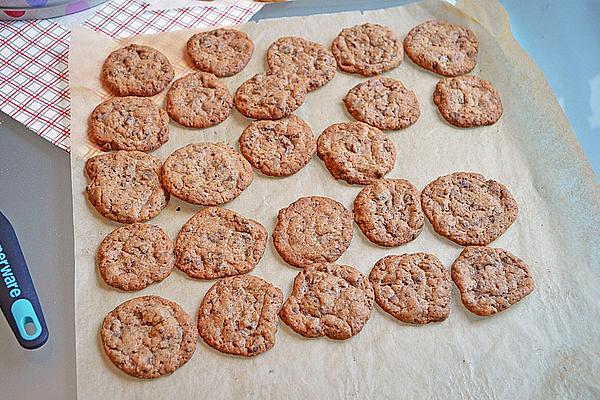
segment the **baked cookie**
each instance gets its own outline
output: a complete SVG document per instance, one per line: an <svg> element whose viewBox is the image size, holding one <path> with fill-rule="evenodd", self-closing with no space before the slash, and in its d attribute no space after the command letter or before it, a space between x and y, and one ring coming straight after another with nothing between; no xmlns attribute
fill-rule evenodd
<svg viewBox="0 0 600 400"><path fill-rule="evenodd" d="M414 91L407 89L399 80L383 77L379 77L361 83L353 87L344 98L344 103L349 113L356 119L383 130L394 130L403 129L415 123L420 115L419 103Z"/></svg>
<svg viewBox="0 0 600 400"><path fill-rule="evenodd" d="M214 30L198 33L189 38L187 45L187 52L195 67L203 71L211 73L219 77L226 77L234 75L243 70L251 58L254 47L253 43L246 33L237 30L224 28L220 28Z"/></svg>
<svg viewBox="0 0 600 400"><path fill-rule="evenodd" d="M373 308L374 294L372 285L364 274L353 267L349 266L330 263L321 263L307 267L296 276L291 293L282 308L279 314L282 320L295 331L303 336L310 338L326 336L332 339L344 340L354 336L360 332L369 319Z"/></svg>
<svg viewBox="0 0 600 400"><path fill-rule="evenodd" d="M111 92L118 96L152 96L164 90L174 77L174 70L168 59L159 51L151 47L133 44L112 52L104 62L101 73L101 80Z"/></svg>
<svg viewBox="0 0 600 400"><path fill-rule="evenodd" d="M334 178L346 181L351 184L367 185L381 178L393 169L396 161L396 147L394 143L388 136L378 129L361 122L352 123L337 123L326 128L317 140L317 155L324 161L325 165Z"/></svg>
<svg viewBox="0 0 600 400"><path fill-rule="evenodd" d="M182 125L193 128L206 128L223 122L231 113L233 106L233 100L226 86L215 75L205 72L195 72L187 75L175 81L167 93L166 98L167 112L172 119Z"/></svg>
<svg viewBox="0 0 600 400"><path fill-rule="evenodd" d="M255 221L244 217L230 210L216 207L207 207L197 213L188 220L182 228L177 237L175 251L177 262L176 267L193 278L200 279L212 279L247 273L253 270L262 257L266 247L267 232L261 224Z"/></svg>
<svg viewBox="0 0 600 400"><path fill-rule="evenodd" d="M226 203L238 197L241 192L250 185L253 179L252 167L243 156L224 143L199 143L188 145L174 151L165 161L162 168L161 180L164 188L176 197L193 204L202 205L218 205Z"/></svg>
<svg viewBox="0 0 600 400"><path fill-rule="evenodd" d="M192 320L178 304L157 296L143 296L126 301L117 307L106 316L103 322L100 333L104 350L113 364L127 374L137 378L150 379L170 374L183 365L191 358L196 348L197 332Z"/></svg>
<svg viewBox="0 0 600 400"><path fill-rule="evenodd" d="M98 105L93 111L90 117L88 129L89 139L106 151L113 150L124 150L151 151L156 149L168 141L169 137L169 115L150 99L139 97L111 98Z"/></svg>
<svg viewBox="0 0 600 400"><path fill-rule="evenodd" d="M278 73L260 73L255 75L250 79L246 81L237 89L234 99L235 106L239 112L249 118L258 119L268 119L270 120L279 119L291 114L303 104L305 98L307 87L305 79L293 74L282 71Z"/></svg>
<svg viewBox="0 0 600 400"><path fill-rule="evenodd" d="M284 71L299 75L307 80L307 90L312 91L324 85L334 77L336 72L336 62L332 53L321 44L298 37L289 36L280 38L270 45L267 52L267 60L270 70L275 72Z"/></svg>
<svg viewBox="0 0 600 400"><path fill-rule="evenodd" d="M403 58L403 51L402 44L395 34L390 28L377 24L366 23L349 28L343 29L334 40L332 44L332 52L340 69L345 72L356 73L366 76L374 76L390 70L400 65Z"/></svg>
<svg viewBox="0 0 600 400"><path fill-rule="evenodd" d="M281 119L273 121L269 120L255 121L249 124L239 138L240 151L249 162L257 169L266 175L279 177L293 175L301 169L309 162L316 150L316 141L310 127L306 122L294 115L290 115Z"/></svg>
<svg viewBox="0 0 600 400"><path fill-rule="evenodd" d="M508 308L522 299L534 290L534 280L528 267L523 261L504 249L497 248L473 246L474 247L466 247L452 265L451 270L452 278L461 293L461 300L465 307L473 313L482 316L489 316Z"/></svg>
<svg viewBox="0 0 600 400"><path fill-rule="evenodd" d="M166 207L169 200L169 194L162 188L159 176L161 163L159 159L142 152L134 151L116 151L95 156L87 160L85 164L85 170L90 180L86 188L86 193L89 201L101 215L112 220L124 223L144 222L158 215L162 209Z"/></svg>
<svg viewBox="0 0 600 400"><path fill-rule="evenodd" d="M501 100L498 93L490 82L484 80L474 76L461 76L459 77L443 79L437 83L433 98L434 102L437 106L440 113L450 124L460 127L474 127L494 124L501 116L503 112Z"/></svg>
<svg viewBox="0 0 600 400"><path fill-rule="evenodd" d="M404 41L404 49L407 55L418 65L430 71L446 76L456 76L466 74L476 66L479 43L474 33L468 28L441 20L431 20L423 23L411 29Z"/></svg>
<svg viewBox="0 0 600 400"><path fill-rule="evenodd" d="M349 246L353 236L352 213L341 204L333 199L317 196L301 197L287 207L279 211L273 234L273 241L276 249L281 256L288 264L301 268L317 263L336 261Z"/></svg>
<svg viewBox="0 0 600 400"><path fill-rule="evenodd" d="M249 357L263 353L275 346L278 321L277 315L282 305L283 297L281 290L268 282L258 277L249 274L221 279L210 288L204 297L199 309L197 325L200 336L208 345L224 353Z"/></svg>
<svg viewBox="0 0 600 400"><path fill-rule="evenodd" d="M482 174L467 172L456 172L449 175L439 177L424 188L421 194L421 202L423 210L436 232L461 245L487 245L503 234L517 218L518 208L516 201L505 186L493 180L486 180Z"/></svg>
<svg viewBox="0 0 600 400"><path fill-rule="evenodd" d="M372 242L379 245L389 247L398 246L413 240L421 233L424 222L424 217L421 208L419 193L413 184L403 179L380 179L360 190L354 202L353 212L355 221L365 236Z"/></svg>
<svg viewBox="0 0 600 400"><path fill-rule="evenodd" d="M433 255L425 253L414 253L412 254L394 255L386 256L377 262L369 275L369 279L373 286L376 300L380 307L395 318L403 322L414 324L423 324L444 321L450 313L451 285L450 271Z"/></svg>
<svg viewBox="0 0 600 400"><path fill-rule="evenodd" d="M104 238L97 253L97 264L101 277L109 286L126 291L133 291L140 290L151 284L159 282L169 276L175 264L174 247L172 242L163 229L157 226L140 223L135 223L115 229Z"/></svg>

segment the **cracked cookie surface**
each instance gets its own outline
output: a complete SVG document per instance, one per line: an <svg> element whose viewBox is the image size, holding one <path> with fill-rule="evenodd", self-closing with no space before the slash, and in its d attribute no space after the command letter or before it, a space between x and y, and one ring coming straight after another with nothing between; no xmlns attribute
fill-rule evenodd
<svg viewBox="0 0 600 400"><path fill-rule="evenodd" d="M226 77L234 75L243 70L251 58L254 48L253 43L246 33L237 30L224 28L220 28L214 30L198 33L190 37L186 45L187 52L196 68L202 71L209 72L219 77Z"/></svg>

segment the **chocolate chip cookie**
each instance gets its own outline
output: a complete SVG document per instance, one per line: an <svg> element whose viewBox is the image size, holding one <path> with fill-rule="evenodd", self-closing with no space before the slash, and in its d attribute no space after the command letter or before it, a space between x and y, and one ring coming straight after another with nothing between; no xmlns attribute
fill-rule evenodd
<svg viewBox="0 0 600 400"><path fill-rule="evenodd" d="M88 129L88 138L104 150L136 150L145 152L155 150L169 140L169 117L167 113L156 105L151 99L138 97L111 98L98 105L93 111L90 117Z"/></svg>
<svg viewBox="0 0 600 400"><path fill-rule="evenodd" d="M340 69L345 72L356 73L366 76L374 76L390 70L398 66L402 62L403 56L403 51L402 44L393 31L388 27L377 24L366 23L365 24L343 29L334 40L332 44L332 52Z"/></svg>
<svg viewBox="0 0 600 400"><path fill-rule="evenodd" d="M419 193L413 184L403 179L380 179L360 190L354 202L354 219L365 236L372 242L379 245L389 247L398 246L413 240L421 233L424 222L424 217L421 208Z"/></svg>
<svg viewBox="0 0 600 400"><path fill-rule="evenodd" d="M175 250L177 261L176 267L195 279L212 279L247 273L253 270L264 254L266 245L267 233L265 229L260 223L242 216L230 210L216 207L207 207L190 218L182 228L177 238Z"/></svg>
<svg viewBox="0 0 600 400"><path fill-rule="evenodd" d="M200 336L208 345L224 353L249 357L263 353L275 346L278 321L277 315L283 302L283 295L280 289L260 278L249 274L221 279L208 290L199 308L197 325Z"/></svg>
<svg viewBox="0 0 600 400"><path fill-rule="evenodd" d="M333 199L317 196L301 197L287 207L279 211L275 228L273 234L273 241L276 249L281 256L288 264L302 268L315 263L336 261L348 247L352 239L353 230L352 223L352 213L341 204Z"/></svg>
<svg viewBox="0 0 600 400"><path fill-rule="evenodd" d="M265 175L282 177L295 174L309 162L316 150L316 141L309 125L295 115L291 115L275 121L267 120L255 121L246 127L239 139L240 151L251 164Z"/></svg>
<svg viewBox="0 0 600 400"><path fill-rule="evenodd" d="M336 69L336 62L332 53L321 44L298 37L289 36L280 38L270 45L267 52L267 60L270 70L275 72L284 71L295 74L307 79L307 90L312 91L324 85L331 80L335 75Z"/></svg>
<svg viewBox="0 0 600 400"><path fill-rule="evenodd" d="M404 41L404 49L407 55L418 65L433 72L446 76L456 76L465 74L471 71L476 65L479 45L476 35L468 28L441 20L431 20L423 23L411 29Z"/></svg>
<svg viewBox="0 0 600 400"><path fill-rule="evenodd" d="M349 266L330 263L321 263L307 267L296 276L291 294L284 304L279 314L282 320L295 331L303 336L312 338L326 336L332 339L344 340L354 336L360 332L369 319L372 311L374 298L373 287L365 275L353 267Z"/></svg>
<svg viewBox="0 0 600 400"><path fill-rule="evenodd" d="M351 184L367 185L382 177L394 168L396 157L396 147L394 143L388 136L378 129L361 122L353 123L337 123L326 128L317 140L317 155L324 161L325 165L334 178L346 181Z"/></svg>
<svg viewBox="0 0 600 400"><path fill-rule="evenodd" d="M474 76L461 76L459 77L443 79L437 83L433 98L434 102L437 106L440 113L450 124L460 127L474 127L494 124L501 116L503 112L502 102L498 93L491 83Z"/></svg>
<svg viewBox="0 0 600 400"><path fill-rule="evenodd" d="M104 238L97 253L97 263L100 274L103 280L112 287L126 291L133 291L140 290L151 284L159 282L169 276L175 264L175 260L173 243L163 229L157 226L140 223L135 223L115 229Z"/></svg>
<svg viewBox="0 0 600 400"><path fill-rule="evenodd" d="M160 160L143 152L133 151L118 151L99 155L86 160L85 169L90 181L86 188L86 193L89 201L101 215L112 220L124 223L143 222L155 217L167 204L169 200L169 194L162 187L160 181Z"/></svg>
<svg viewBox="0 0 600 400"><path fill-rule="evenodd" d="M505 186L493 180L486 180L482 174L467 172L457 172L452 174L440 177L428 184L421 193L421 201L424 212L437 233L463 246L472 245L487 245L503 234L517 218L518 208L516 201Z"/></svg>
<svg viewBox="0 0 600 400"><path fill-rule="evenodd" d="M187 127L196 128L206 128L223 122L231 113L233 106L233 100L225 84L218 79L215 75L205 72L195 72L187 75L175 81L167 93L166 99L167 111L173 120Z"/></svg>
<svg viewBox="0 0 600 400"><path fill-rule="evenodd" d="M433 255L425 253L414 253L412 254L394 255L386 256L377 262L369 275L369 279L373 286L376 300L380 307L395 318L403 322L414 324L423 324L444 321L450 313L451 283L450 271Z"/></svg>
<svg viewBox="0 0 600 400"><path fill-rule="evenodd" d="M276 73L271 72L257 74L245 82L237 89L234 99L235 106L239 112L249 118L258 119L268 119L270 120L279 119L291 114L303 104L307 89L307 81L297 75L283 71Z"/></svg>
<svg viewBox="0 0 600 400"><path fill-rule="evenodd" d="M452 265L451 270L452 278L461 293L461 299L465 307L473 313L482 316L489 316L508 308L532 292L534 288L533 277L528 267L523 261L504 249L497 248L473 246L474 247L466 247Z"/></svg>
<svg viewBox="0 0 600 400"><path fill-rule="evenodd" d="M407 89L399 80L383 77L379 77L361 83L353 87L344 98L344 103L349 113L358 120L383 130L394 130L403 129L415 123L420 115L419 103L414 91Z"/></svg>
<svg viewBox="0 0 600 400"><path fill-rule="evenodd" d="M157 296L143 296L126 301L117 307L106 316L101 327L100 334L104 350L113 364L127 374L138 378L151 379L170 374L183 365L191 358L196 348L197 332L192 320L178 304Z"/></svg>
<svg viewBox="0 0 600 400"><path fill-rule="evenodd" d="M151 47L133 44L112 52L105 61L101 73L101 80L111 92L118 96L152 96L164 90L174 77L174 70L168 59L159 51Z"/></svg>
<svg viewBox="0 0 600 400"><path fill-rule="evenodd" d="M202 205L218 205L226 203L238 197L244 189L251 184L253 177L252 167L243 156L224 143L199 143L188 145L174 151L165 161L162 168L161 180L164 188L176 197L193 204Z"/></svg>
<svg viewBox="0 0 600 400"><path fill-rule="evenodd" d="M226 77L234 75L243 70L251 58L253 52L254 46L251 40L246 33L237 30L224 28L220 28L210 31L197 33L190 38L187 43L187 52L195 67L203 71L211 73L219 77Z"/></svg>

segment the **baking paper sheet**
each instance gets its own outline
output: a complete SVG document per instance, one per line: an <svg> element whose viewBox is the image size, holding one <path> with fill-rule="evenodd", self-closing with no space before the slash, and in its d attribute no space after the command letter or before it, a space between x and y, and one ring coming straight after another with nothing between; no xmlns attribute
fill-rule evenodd
<svg viewBox="0 0 600 400"><path fill-rule="evenodd" d="M388 176L409 179L420 189L436 177L456 171L476 171L506 184L520 205L520 213L514 225L492 245L508 249L528 263L535 277L536 291L511 309L489 318L476 317L464 308L454 287L450 317L443 323L415 326L400 323L375 306L370 320L361 333L348 341L303 338L281 322L274 349L249 360L221 354L199 341L197 350L190 362L169 376L147 382L129 377L113 366L103 353L98 331L105 314L124 301L138 295L156 294L178 302L194 319L202 297L214 281L196 281L177 271L164 281L137 293L120 293L103 284L95 265L95 254L103 237L118 225L99 216L83 195L87 181L83 171L85 159L94 154L86 136L87 120L94 106L109 97L98 79L103 60L114 49L132 41L157 47L172 60L178 77L192 70L184 55L184 44L192 32L183 31L117 41L84 29L73 30L70 63L72 99L72 167L76 276L75 280L78 393L80 399L180 399L199 398L340 399L457 398L502 399L594 398L600 396L600 355L598 297L600 198L598 184L555 98L541 73L511 37L505 12L496 2L459 3L460 9L437 1L365 13L358 12L275 20L242 26L256 44L255 55L245 71L224 80L232 92L251 75L266 68L265 52L269 44L282 35L297 35L329 45L342 28L369 21L391 26L402 39L411 27L428 19L443 18L473 28L480 41L479 63L473 73L493 82L504 102L504 116L493 126L474 129L456 129L443 121L432 102L432 93L438 77L415 66L407 57L398 68L384 75L402 80L419 98L423 115L410 129L388 133L399 149L396 167ZM336 199L349 208L361 187L334 180L317 157L295 176L276 180L256 172L252 185L226 207L257 220L272 232L278 210L305 195L325 195ZM368 273L375 262L384 255L423 251L437 255L448 268L462 248L434 233L428 222L421 235L411 243L387 250L370 244L356 227L350 249L338 260ZM352 120L341 103L347 91L365 78L338 72L332 83L311 93L296 114L310 123L316 136L332 123ZM163 159L173 150L191 142L223 141L237 147L237 138L249 121L237 112L219 126L195 131L171 123L171 141L152 154ZM269 238L266 254L253 272L279 286L287 297L298 270L281 261ZM166 209L150 222L162 226L174 240L181 225L199 209L173 198Z"/></svg>

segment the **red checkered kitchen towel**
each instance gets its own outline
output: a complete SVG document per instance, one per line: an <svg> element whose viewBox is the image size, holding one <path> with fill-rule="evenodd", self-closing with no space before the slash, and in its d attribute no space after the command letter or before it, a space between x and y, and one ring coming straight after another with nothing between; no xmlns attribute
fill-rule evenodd
<svg viewBox="0 0 600 400"><path fill-rule="evenodd" d="M70 101L68 83L68 67L69 29L51 20L34 20L30 21L0 21L0 110L20 122L40 136L66 151L70 151L69 143L70 127ZM262 6L256 3L247 1L225 7L202 7L162 10L148 10L149 4L139 0L113 0L104 5L93 15L83 22L83 26L110 36L121 38L141 34L148 34L185 29L219 26L229 26L247 22Z"/></svg>

